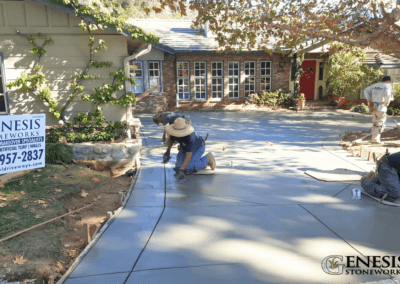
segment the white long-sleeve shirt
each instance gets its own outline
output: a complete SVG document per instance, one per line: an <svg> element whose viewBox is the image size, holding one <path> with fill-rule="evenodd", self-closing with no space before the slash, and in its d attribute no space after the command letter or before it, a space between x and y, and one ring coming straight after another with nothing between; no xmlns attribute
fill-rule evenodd
<svg viewBox="0 0 400 284"><path fill-rule="evenodd" d="M392 89L390 84L380 82L372 85L368 87L364 90L364 95L367 100L376 103L385 103L389 104L394 98L392 94Z"/></svg>

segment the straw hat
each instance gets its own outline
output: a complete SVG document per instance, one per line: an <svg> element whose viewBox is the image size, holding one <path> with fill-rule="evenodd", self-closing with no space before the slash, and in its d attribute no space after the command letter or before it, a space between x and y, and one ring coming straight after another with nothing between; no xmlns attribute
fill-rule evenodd
<svg viewBox="0 0 400 284"><path fill-rule="evenodd" d="M194 130L194 129L191 125L187 124L186 120L182 118L177 118L174 122L174 124L165 127L165 131L169 134L176 137L182 137L190 135Z"/></svg>

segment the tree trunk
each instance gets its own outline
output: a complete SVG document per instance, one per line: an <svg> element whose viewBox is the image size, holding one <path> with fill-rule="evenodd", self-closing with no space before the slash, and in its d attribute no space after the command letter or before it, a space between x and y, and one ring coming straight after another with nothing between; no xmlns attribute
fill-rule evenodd
<svg viewBox="0 0 400 284"><path fill-rule="evenodd" d="M295 76L294 79L294 85L293 102L293 106L296 107L298 103L298 99L300 92L300 78L303 72L302 65L302 64L304 60L304 54L301 54L295 53L293 57L294 63L292 73L293 71Z"/></svg>

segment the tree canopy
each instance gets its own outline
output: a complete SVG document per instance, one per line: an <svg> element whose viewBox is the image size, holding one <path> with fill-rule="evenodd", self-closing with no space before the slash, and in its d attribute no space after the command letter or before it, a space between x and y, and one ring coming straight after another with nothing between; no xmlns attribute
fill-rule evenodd
<svg viewBox="0 0 400 284"><path fill-rule="evenodd" d="M393 53L400 58L400 47L399 43L400 33L400 0L256 0L190 0L190 9L199 11L192 27L203 29L204 24L208 23L208 28L215 34L221 48L226 51L233 50L242 50L242 48L272 50L267 44L272 45L275 50L285 53L289 50L293 52L302 51L302 41L309 39L322 39L339 42L363 48L371 47L386 53ZM184 17L187 13L184 0L161 0L161 9L168 6L171 10L180 12ZM157 12L158 8L152 7Z"/></svg>

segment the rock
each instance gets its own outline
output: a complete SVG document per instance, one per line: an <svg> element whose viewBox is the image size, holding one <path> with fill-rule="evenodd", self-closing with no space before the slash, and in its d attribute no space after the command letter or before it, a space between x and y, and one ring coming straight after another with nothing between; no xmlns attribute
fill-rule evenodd
<svg viewBox="0 0 400 284"><path fill-rule="evenodd" d="M116 159L122 159L126 157L127 157L126 153L124 152L122 148L117 148L112 150L112 157Z"/></svg>
<svg viewBox="0 0 400 284"><path fill-rule="evenodd" d="M92 151L92 147L90 146L79 146L81 147L76 147L75 150L76 153L81 153L79 154L87 155L91 153Z"/></svg>
<svg viewBox="0 0 400 284"><path fill-rule="evenodd" d="M100 147L94 147L93 149L94 153L99 154L103 153L102 152L102 148Z"/></svg>

